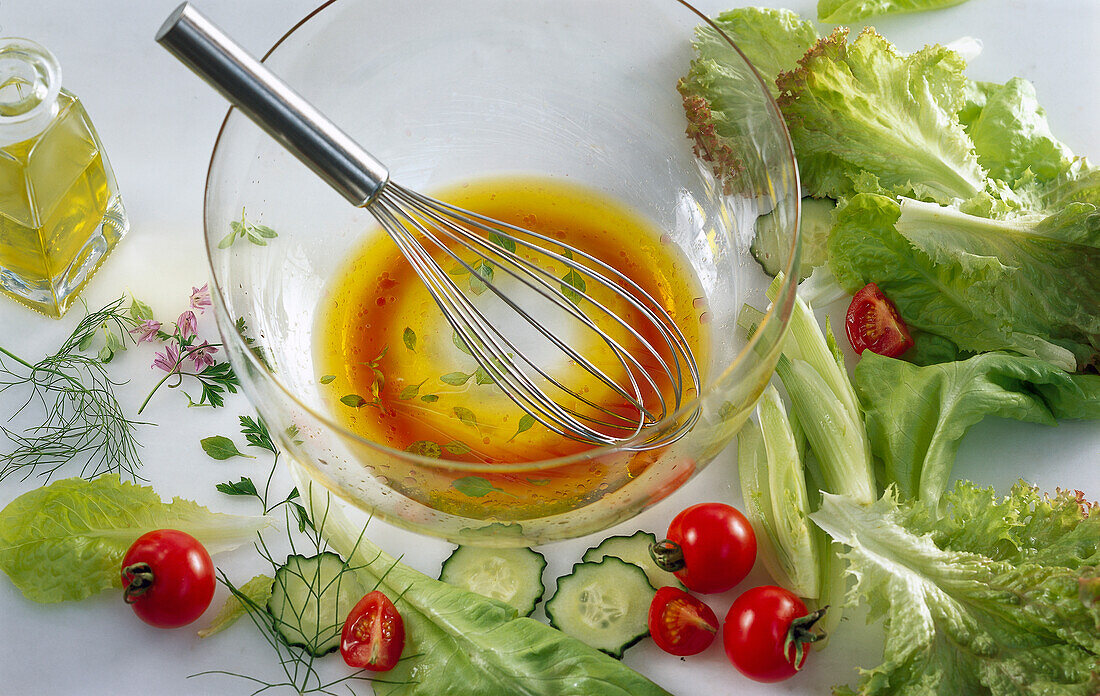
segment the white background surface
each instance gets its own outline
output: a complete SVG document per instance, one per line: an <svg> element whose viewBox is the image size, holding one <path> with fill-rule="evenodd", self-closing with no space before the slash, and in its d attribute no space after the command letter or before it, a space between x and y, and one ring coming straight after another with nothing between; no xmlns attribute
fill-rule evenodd
<svg viewBox="0 0 1100 696"><path fill-rule="evenodd" d="M151 304L158 319L170 321L184 309L192 287L206 282L201 219L204 175L217 130L227 108L223 101L152 42L153 34L177 0L0 0L0 34L28 37L49 46L62 63L65 86L84 100L115 169L133 228L84 293L93 308L129 292ZM187 677L205 670L228 670L278 682L281 673L272 652L247 621L202 642L190 628L162 632L140 623L113 592L79 603L40 605L26 601L6 579L0 578L0 694L102 694L138 691L155 694L249 694L256 685L222 676ZM1001 82L1018 75L1034 81L1055 133L1076 152L1100 158L1100 6L1092 0L973 0L957 8L875 22L877 28L905 51L971 34L986 46L969 71L970 77ZM182 394L164 390L143 415L158 425L140 430L145 475L163 497L186 496L219 511L252 514L254 506L217 494L213 484L247 475L260 480L268 468L266 459L214 462L200 450L198 439L215 433L238 437L236 417L251 411L243 396L230 397L224 410L188 409ZM954 473L1005 490L1020 476L1049 490L1057 486L1082 489L1092 499L1100 498L1100 430L1095 423L1067 423L1053 429L991 418L974 429L964 442ZM702 655L682 661L659 652L649 640L628 651L625 661L676 694L825 694L830 685L855 678L854 667L877 665L881 635L857 619L844 622L830 649L814 656L803 674L778 686L755 685L730 668L718 643ZM283 32L314 7L308 0L207 0L199 6L255 53L263 53ZM630 533L641 527L661 533L676 510L703 499L739 502L732 447L683 490L637 519L606 533ZM56 347L80 317L79 308L57 323L0 298L0 345L33 362ZM434 576L450 546L376 524L370 536L417 568ZM130 382L118 391L132 413L157 378L149 367L153 350L144 346L116 357L111 373ZM604 535L546 546L548 586ZM265 567L248 547L214 559L239 584ZM33 480L0 482L0 506L40 483ZM731 0L699 0L700 8L712 14L741 3ZM706 599L722 617L737 591ZM812 1L790 0L784 5L812 17ZM739 589L768 581L758 570ZM214 332L212 316L201 318L200 330ZM0 418L7 418L13 403L0 401ZM219 606L226 592L220 587L213 606Z"/></svg>

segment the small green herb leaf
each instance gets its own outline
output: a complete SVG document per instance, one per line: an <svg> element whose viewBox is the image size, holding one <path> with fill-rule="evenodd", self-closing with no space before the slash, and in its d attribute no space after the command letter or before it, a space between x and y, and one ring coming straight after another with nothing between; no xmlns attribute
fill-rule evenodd
<svg viewBox="0 0 1100 696"><path fill-rule="evenodd" d="M434 442L426 440L422 440L413 443L406 447L405 451L426 457L435 458L439 458L442 453L440 446Z"/></svg>
<svg viewBox="0 0 1100 696"><path fill-rule="evenodd" d="M409 327L405 327L403 334L403 340L404 344L409 351L414 351L415 353L417 342L417 337L415 332Z"/></svg>
<svg viewBox="0 0 1100 696"><path fill-rule="evenodd" d="M516 433L509 439L509 442L522 433L533 427L537 420L530 414L526 414L520 419Z"/></svg>
<svg viewBox="0 0 1100 696"><path fill-rule="evenodd" d="M419 393L419 389L424 382L422 381L421 383L407 386L400 392L399 397L402 400L408 400L416 397Z"/></svg>
<svg viewBox="0 0 1100 696"><path fill-rule="evenodd" d="M493 377L488 371L481 367L479 367L474 374L476 383L480 385L492 384L496 383Z"/></svg>
<svg viewBox="0 0 1100 696"><path fill-rule="evenodd" d="M100 350L98 354L98 359L103 363L108 363L114 358L114 353L109 347L105 345Z"/></svg>
<svg viewBox="0 0 1100 696"><path fill-rule="evenodd" d="M241 452L240 452L233 441L227 437L223 436L210 436L199 441L204 451L212 458L218 460L225 460L237 456L254 458Z"/></svg>
<svg viewBox="0 0 1100 696"><path fill-rule="evenodd" d="M424 395L420 397L421 401L428 403L433 403L439 400L439 396L434 394L427 394L429 395Z"/></svg>
<svg viewBox="0 0 1100 696"><path fill-rule="evenodd" d="M472 427L477 428L477 420L475 415L469 408L459 406L458 407L454 407L453 412L463 424Z"/></svg>
<svg viewBox="0 0 1100 696"><path fill-rule="evenodd" d="M449 385L458 386L464 385L470 378L473 375L461 372L453 372L442 376L440 380Z"/></svg>
<svg viewBox="0 0 1100 696"><path fill-rule="evenodd" d="M129 310L130 316L137 321L153 320L153 313L151 308L145 303L133 297Z"/></svg>
<svg viewBox="0 0 1100 696"><path fill-rule="evenodd" d="M229 482L216 484L216 489L224 494L232 496L247 496L260 497L254 483L248 477L242 477L239 482Z"/></svg>
<svg viewBox="0 0 1100 696"><path fill-rule="evenodd" d="M503 490L494 486L485 478L478 476L468 476L455 480L452 485L455 489L464 494L471 497L483 497L492 492L504 492Z"/></svg>
<svg viewBox="0 0 1100 696"><path fill-rule="evenodd" d="M470 452L471 448L463 443L458 441L452 441L445 444L443 447L448 453L455 455L462 455Z"/></svg>
<svg viewBox="0 0 1100 696"><path fill-rule="evenodd" d="M452 332L452 342L458 349L470 356L473 357L474 355L469 347L461 336L456 332Z"/></svg>
<svg viewBox="0 0 1100 696"><path fill-rule="evenodd" d="M329 384L335 380L335 375L330 374L326 374L319 379L319 382L326 385Z"/></svg>
<svg viewBox="0 0 1100 696"><path fill-rule="evenodd" d="M545 486L550 483L550 479L540 479L526 478L526 481L531 484L537 486Z"/></svg>
<svg viewBox="0 0 1100 696"><path fill-rule="evenodd" d="M494 275L493 265L486 261L481 261L478 265L474 266L474 271L469 280L469 286L471 291L476 295L482 295L488 288L487 283L492 283Z"/></svg>
<svg viewBox="0 0 1100 696"><path fill-rule="evenodd" d="M357 394L347 394L339 400L346 405L353 408L360 408L368 403L364 398Z"/></svg>
<svg viewBox="0 0 1100 696"><path fill-rule="evenodd" d="M586 283L583 277L574 269L570 268L562 279L562 293L569 299L575 303L579 303L582 298L582 293L586 292Z"/></svg>
<svg viewBox="0 0 1100 696"><path fill-rule="evenodd" d="M516 242L511 238L495 232L493 232L488 235L490 240L491 241L509 252L516 253Z"/></svg>

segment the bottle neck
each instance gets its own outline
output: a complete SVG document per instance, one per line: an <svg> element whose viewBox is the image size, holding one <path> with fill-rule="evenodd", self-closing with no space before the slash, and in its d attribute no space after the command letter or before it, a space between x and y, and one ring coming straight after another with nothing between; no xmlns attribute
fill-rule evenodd
<svg viewBox="0 0 1100 696"><path fill-rule="evenodd" d="M59 109L58 97L61 89L61 69L55 57L44 47L32 41L18 38L0 38L0 146L5 146L31 139L44 131L56 116Z"/></svg>

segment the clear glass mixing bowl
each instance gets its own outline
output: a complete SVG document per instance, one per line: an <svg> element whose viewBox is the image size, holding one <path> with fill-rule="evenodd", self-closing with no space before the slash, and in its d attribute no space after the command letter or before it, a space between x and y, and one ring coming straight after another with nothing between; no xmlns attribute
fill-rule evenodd
<svg viewBox="0 0 1100 696"><path fill-rule="evenodd" d="M208 174L205 207L206 242L213 275L215 312L230 360L251 400L285 450L311 477L352 504L395 524L460 543L527 545L588 534L627 519L684 485L728 444L742 426L774 370L796 288L789 280L750 341L735 324L743 303L764 307L768 279L748 253L756 219L770 212L782 230L798 230L799 186L792 148L780 114L760 78L731 43L723 61L742 88L738 113L729 113L740 133L741 174L721 183L693 149L676 81L690 68L693 31L707 20L678 0L334 0L323 5L287 33L268 53L265 62L389 167L394 180L426 194L472 178L518 173L563 179L608 194L651 221L689 260L704 292L711 336L699 399L683 408L701 408L701 417L688 436L662 450L641 452L610 446L562 459L487 465L458 463L391 449L349 432L333 414L314 362L315 319L329 282L367 234L383 234L366 210L353 208L235 109L229 112L219 134ZM277 231L265 247L240 242L224 250L218 246L242 214ZM791 233L790 264L798 263L799 235Z"/></svg>

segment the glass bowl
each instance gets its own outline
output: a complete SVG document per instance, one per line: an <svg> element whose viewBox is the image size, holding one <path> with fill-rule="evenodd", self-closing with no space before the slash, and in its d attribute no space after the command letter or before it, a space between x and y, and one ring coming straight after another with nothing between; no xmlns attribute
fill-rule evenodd
<svg viewBox="0 0 1100 696"><path fill-rule="evenodd" d="M771 281L748 253L755 221L765 213L794 240L787 266L798 263L799 182L788 133L766 86L732 43L723 61L739 88L740 108L729 116L739 133L741 170L735 178L718 181L687 136L684 104L675 86L693 60L691 41L704 16L678 0L421 0L334 0L323 5L287 33L264 58L270 67L389 167L394 181L425 194L489 175L531 174L581 185L612 197L653 223L691 264L705 296L697 301L710 335L699 393L677 416L698 407L701 417L686 437L657 451L608 446L553 460L484 464L462 463L401 451L368 441L340 424L315 363L316 320L331 281L367 235L382 234L368 211L352 207L235 109L230 110L219 133L210 166L205 199L206 242L213 276L215 314L231 361L246 393L283 448L310 477L346 501L394 524L463 544L528 545L592 533L627 519L683 486L728 444L743 424L774 370L795 292L792 273L750 341L736 323L744 302L766 307L765 289ZM278 232L262 246L241 242L220 249L220 244L241 216Z"/></svg>

